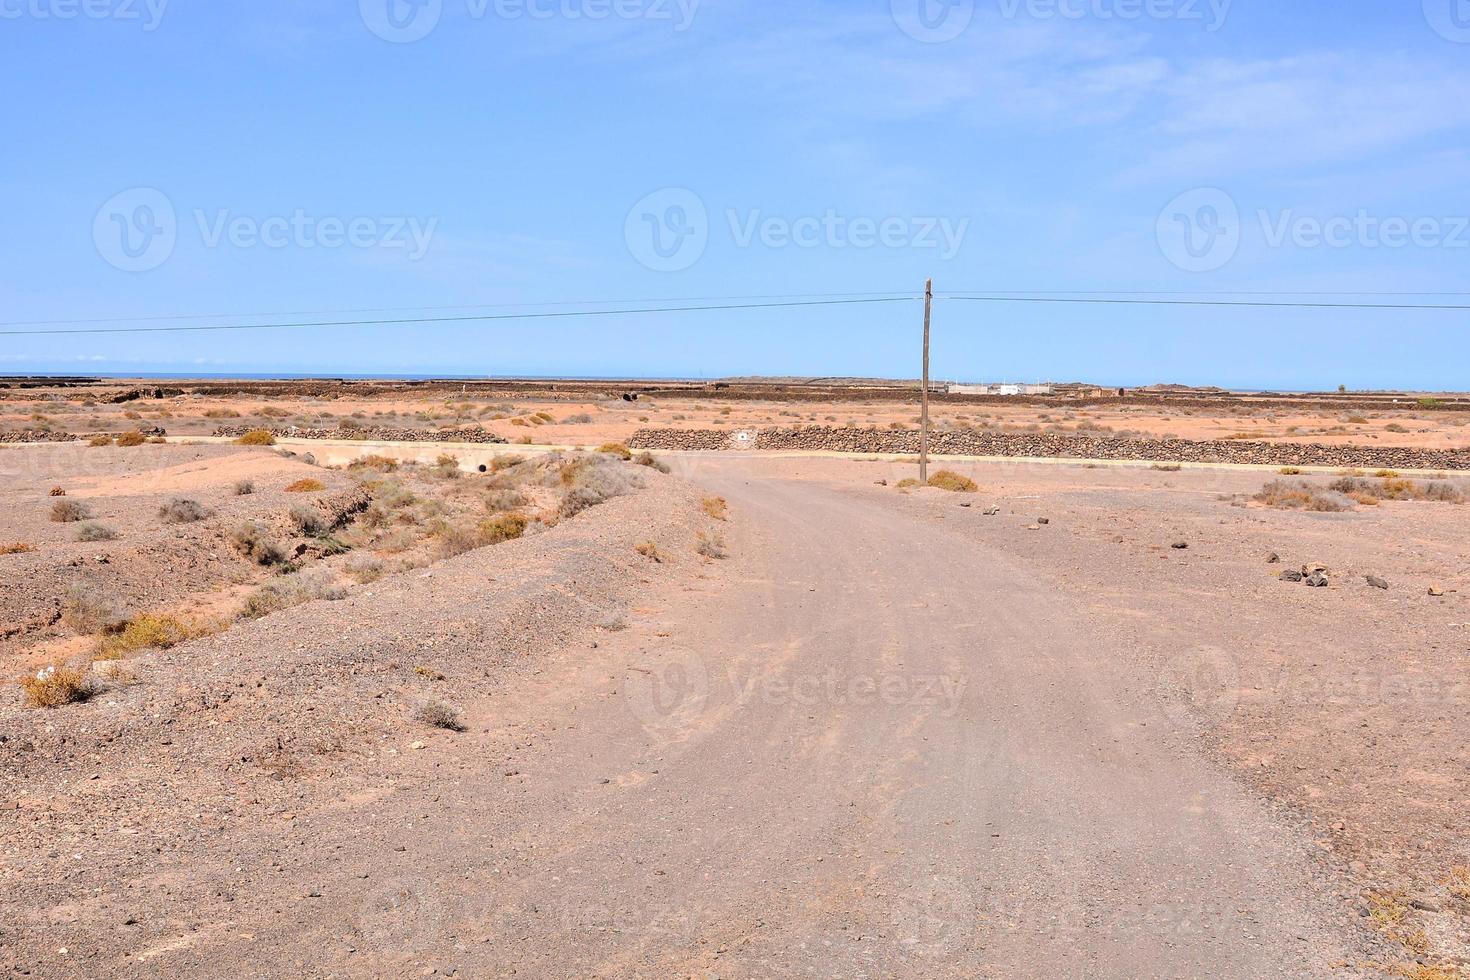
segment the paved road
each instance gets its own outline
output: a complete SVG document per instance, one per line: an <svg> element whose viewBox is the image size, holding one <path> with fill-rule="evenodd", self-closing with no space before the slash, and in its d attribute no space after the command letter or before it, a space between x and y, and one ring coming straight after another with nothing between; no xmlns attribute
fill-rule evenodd
<svg viewBox="0 0 1470 980"><path fill-rule="evenodd" d="M352 957L331 968L364 975L458 969L460 976L1151 977L1326 975L1349 947L1316 904L1303 845L1255 802L1193 754L1188 739L1143 692L1070 599L1006 557L965 544L891 495L800 480L756 479L750 462L707 463L693 476L731 501L730 562L654 607L631 611L632 628L508 688L487 713L499 729L481 738L484 762L359 813L367 839L381 839L380 827L414 826L412 848L392 856L355 854L351 835L341 838L341 894L371 869L371 902L322 910L321 949L336 950L346 922L359 934ZM261 936L264 950L283 940L299 955L301 935Z"/></svg>

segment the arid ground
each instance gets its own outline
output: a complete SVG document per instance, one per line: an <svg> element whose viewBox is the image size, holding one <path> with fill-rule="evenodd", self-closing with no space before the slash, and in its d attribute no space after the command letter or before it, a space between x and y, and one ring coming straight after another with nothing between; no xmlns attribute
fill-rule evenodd
<svg viewBox="0 0 1470 980"><path fill-rule="evenodd" d="M1 428L141 437L0 446L0 935L0 967L37 977L715 976L1400 976L1439 980L1470 975L1470 477L1131 464L948 462L939 487L917 486L914 462L740 453L596 453L644 426L913 425L915 408L896 395L775 400L720 393L523 392L181 392L109 402L131 387L9 390ZM1184 401L938 404L940 424L1383 445L1465 449L1465 412L1435 396L1293 405L1212 396ZM509 441L459 458L423 444L306 451L209 437L220 424L338 428L342 421L403 430L482 425Z"/></svg>

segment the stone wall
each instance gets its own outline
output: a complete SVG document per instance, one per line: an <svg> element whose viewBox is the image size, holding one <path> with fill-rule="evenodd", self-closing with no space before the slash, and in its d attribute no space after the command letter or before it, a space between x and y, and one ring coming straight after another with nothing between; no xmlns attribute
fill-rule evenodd
<svg viewBox="0 0 1470 980"><path fill-rule="evenodd" d="M1241 441L1196 441L1176 439L1116 438L983 431L955 432L932 433L930 452L935 455L1139 460L1276 465L1443 470L1470 470L1470 449L1446 451L1405 448ZM918 454L921 434L917 431L807 427L759 429L753 448L768 450L901 454ZM715 430L639 430L628 444L639 449L688 450L734 449L734 433Z"/></svg>
<svg viewBox="0 0 1470 980"><path fill-rule="evenodd" d="M0 443L35 443L58 442L72 442L85 437L80 437L74 434L59 431L26 429L20 430L0 431Z"/></svg>
<svg viewBox="0 0 1470 980"><path fill-rule="evenodd" d="M229 438L237 438L251 431L267 430L278 438L305 440L371 441L402 442L438 442L472 444L508 444L508 440L482 428L471 428L448 430L402 429L371 425L355 427L315 428L242 425L218 426L214 435Z"/></svg>

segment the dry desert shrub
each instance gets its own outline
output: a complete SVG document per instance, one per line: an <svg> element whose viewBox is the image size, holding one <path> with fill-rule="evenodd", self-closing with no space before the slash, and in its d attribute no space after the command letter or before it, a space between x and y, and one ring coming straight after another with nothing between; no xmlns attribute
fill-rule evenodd
<svg viewBox="0 0 1470 980"><path fill-rule="evenodd" d="M50 521L57 523L75 523L86 519L92 516L90 509L84 504L77 501L62 499L53 504L50 513Z"/></svg>
<svg viewBox="0 0 1470 980"><path fill-rule="evenodd" d="M481 539L487 546L523 537L529 522L525 516L515 513L506 513L480 523L479 530Z"/></svg>
<svg viewBox="0 0 1470 980"><path fill-rule="evenodd" d="M1446 482L1436 481L1420 484L1413 480L1399 478L1395 476L1376 480L1354 477L1343 477L1330 484L1330 489L1354 498L1361 502L1387 500L1413 500L1442 502L1459 504L1465 502L1464 492L1454 485Z"/></svg>
<svg viewBox="0 0 1470 980"><path fill-rule="evenodd" d="M196 501L184 498L175 498L159 508L159 515L166 523L175 524L193 523L201 521L208 517L210 512Z"/></svg>
<svg viewBox="0 0 1470 980"><path fill-rule="evenodd" d="M518 454L496 455L490 464L490 469L492 473L500 473L505 470L518 466L526 461L526 457Z"/></svg>
<svg viewBox="0 0 1470 980"><path fill-rule="evenodd" d="M117 628L125 619L118 603L95 584L84 581L77 581L68 586L62 602L61 616L63 624L76 633L85 635L100 633Z"/></svg>
<svg viewBox="0 0 1470 980"><path fill-rule="evenodd" d="M1182 465L1178 463L1154 463L1151 467L1152 470L1163 472L1180 472L1182 469Z"/></svg>
<svg viewBox="0 0 1470 980"><path fill-rule="evenodd" d="M252 522L248 522L236 528L229 536L230 543L240 554L262 566L273 566L286 562L286 551L277 543L270 539L265 529Z"/></svg>
<svg viewBox="0 0 1470 980"><path fill-rule="evenodd" d="M276 444L275 435L268 430L262 429L256 429L245 433L236 440L236 444L244 446L272 446Z"/></svg>
<svg viewBox="0 0 1470 980"><path fill-rule="evenodd" d="M381 560L369 555L355 555L344 564L343 571L358 584L366 584L379 580L385 573L385 565Z"/></svg>
<svg viewBox="0 0 1470 980"><path fill-rule="evenodd" d="M370 469L382 473L390 473L398 470L400 463L396 458L375 454L371 454L359 458L350 465L349 469Z"/></svg>
<svg viewBox="0 0 1470 980"><path fill-rule="evenodd" d="M948 470L940 470L933 475L928 482L928 486L952 492L973 493L978 492L978 486L973 480Z"/></svg>
<svg viewBox="0 0 1470 980"><path fill-rule="evenodd" d="M121 447L134 447L142 445L147 442L147 437L141 432L135 430L119 434L116 439L116 444Z"/></svg>
<svg viewBox="0 0 1470 980"><path fill-rule="evenodd" d="M80 525L78 529L77 540L83 542L93 542L114 540L118 538L117 532L107 526L93 522L88 522Z"/></svg>
<svg viewBox="0 0 1470 980"><path fill-rule="evenodd" d="M48 492L49 497L63 497L67 495L66 489L58 485L52 487Z"/></svg>
<svg viewBox="0 0 1470 980"><path fill-rule="evenodd" d="M639 554L657 563L663 563L663 557L654 541L646 541L636 546L635 551Z"/></svg>
<svg viewBox="0 0 1470 980"><path fill-rule="evenodd" d="M626 461L632 459L632 454L628 447L621 443L612 442L603 444L598 448L597 452L601 454L614 455Z"/></svg>
<svg viewBox="0 0 1470 980"><path fill-rule="evenodd" d="M529 501L525 494L518 490L512 489L492 489L485 494L485 508L491 512L497 512L514 510L527 505Z"/></svg>
<svg viewBox="0 0 1470 980"><path fill-rule="evenodd" d="M289 516L292 524L300 534L314 536L324 533L328 528L326 519L317 508L306 504L297 504L290 509Z"/></svg>
<svg viewBox="0 0 1470 980"><path fill-rule="evenodd" d="M593 421L591 415L584 413L580 413L567 417L562 424L589 424Z"/></svg>
<svg viewBox="0 0 1470 980"><path fill-rule="evenodd" d="M242 496L253 495L256 491L256 487L253 481L249 479L241 479L234 484L233 491L236 496Z"/></svg>
<svg viewBox="0 0 1470 980"><path fill-rule="evenodd" d="M1278 480L1267 484L1253 497L1256 501L1272 508L1303 510L1318 512L1338 512L1352 509L1352 501L1340 493L1320 487L1306 481L1290 481Z"/></svg>
<svg viewBox="0 0 1470 980"><path fill-rule="evenodd" d="M28 553L35 551L34 546L27 543L22 543L15 543L0 545L0 555L12 555Z"/></svg>
<svg viewBox="0 0 1470 980"><path fill-rule="evenodd" d="M212 409L204 412L203 417L209 419L233 419L242 417L239 412L231 409Z"/></svg>
<svg viewBox="0 0 1470 980"><path fill-rule="evenodd" d="M415 714L416 719L435 728L456 732L462 732L466 730L457 710L441 702L427 702L418 708Z"/></svg>
<svg viewBox="0 0 1470 980"><path fill-rule="evenodd" d="M697 553L704 557L716 560L723 560L729 556L723 538L719 535L708 535L702 532L698 536L696 548Z"/></svg>
<svg viewBox="0 0 1470 980"><path fill-rule="evenodd" d="M325 485L317 479L308 477L294 482L285 488L285 492L290 493L308 493L317 492L325 490Z"/></svg>
<svg viewBox="0 0 1470 980"><path fill-rule="evenodd" d="M335 583L330 574L322 570L311 572L288 575L267 584L249 596L241 613L242 619L258 619L270 614L315 600L340 601L347 597L346 589Z"/></svg>
<svg viewBox="0 0 1470 980"><path fill-rule="evenodd" d="M174 616L159 614L144 614L131 620L117 633L104 637L97 646L95 657L100 660L117 660L131 653L147 649L168 649L194 637L207 635L212 630L198 624L188 624Z"/></svg>
<svg viewBox="0 0 1470 980"><path fill-rule="evenodd" d="M59 665L42 670L34 675L23 678L20 682L29 707L40 709L54 709L68 704L85 702L98 694L98 685L80 669Z"/></svg>
<svg viewBox="0 0 1470 980"><path fill-rule="evenodd" d="M645 451L634 457L632 461L639 465L653 469L661 473L667 474L671 472L670 467L658 460L650 453Z"/></svg>
<svg viewBox="0 0 1470 980"><path fill-rule="evenodd" d="M112 444L113 440L111 436L106 434L98 433L88 438L87 444L91 447L96 448L108 446Z"/></svg>
<svg viewBox="0 0 1470 980"><path fill-rule="evenodd" d="M1303 472L1300 468L1292 466L1281 467L1279 471L1280 475L1291 476L1298 476Z"/></svg>
<svg viewBox="0 0 1470 980"><path fill-rule="evenodd" d="M724 498L716 497L702 499L701 508L706 515L715 520L724 521L728 520L728 503Z"/></svg>

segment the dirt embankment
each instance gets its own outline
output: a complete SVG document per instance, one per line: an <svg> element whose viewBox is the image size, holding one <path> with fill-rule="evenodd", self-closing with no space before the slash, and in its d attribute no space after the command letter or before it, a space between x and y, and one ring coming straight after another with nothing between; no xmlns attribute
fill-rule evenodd
<svg viewBox="0 0 1470 980"><path fill-rule="evenodd" d="M1470 470L1470 451L1442 451L1395 447L1360 447L1317 444L1279 444L1240 440L1129 439L1045 434L950 431L931 434L930 452L936 455L1137 460L1170 460L1179 462L1446 470ZM738 443L735 433L713 430L642 429L634 433L629 445L642 449L685 450L714 450L744 448L777 451L827 451L857 453L916 454L921 450L919 431L815 427L799 428L763 428L753 433L749 443Z"/></svg>

